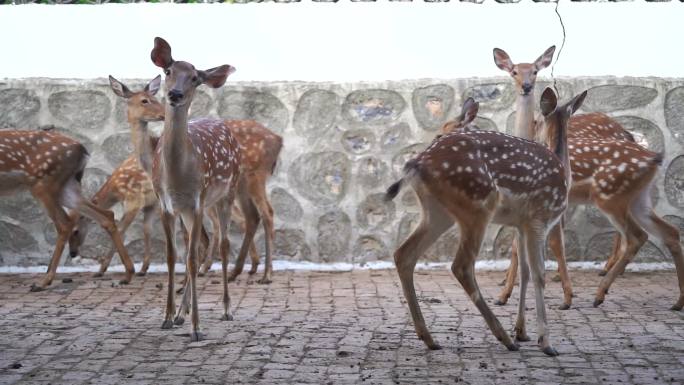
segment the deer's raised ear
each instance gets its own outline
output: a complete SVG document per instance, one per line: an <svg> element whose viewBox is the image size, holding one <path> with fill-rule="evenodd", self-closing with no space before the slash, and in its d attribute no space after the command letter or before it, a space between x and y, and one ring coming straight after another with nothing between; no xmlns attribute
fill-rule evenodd
<svg viewBox="0 0 684 385"><path fill-rule="evenodd" d="M153 79L145 86L144 91L147 92L152 95L155 95L158 91L160 89L161 77L162 76L158 75Z"/></svg>
<svg viewBox="0 0 684 385"><path fill-rule="evenodd" d="M155 37L154 42L154 47L151 53L151 59L154 64L159 67L164 69L169 67L173 62L171 54L171 48L169 44L163 39L159 37Z"/></svg>
<svg viewBox="0 0 684 385"><path fill-rule="evenodd" d="M549 47L534 63L538 71L539 70L543 69L549 66L553 59L553 57L555 50L555 45Z"/></svg>
<svg viewBox="0 0 684 385"><path fill-rule="evenodd" d="M113 90L115 94L121 97L125 98L129 98L132 96L132 92L128 89L128 87L110 75L109 76L109 80L111 89Z"/></svg>
<svg viewBox="0 0 684 385"><path fill-rule="evenodd" d="M507 72L511 72L514 66L510 58L506 52L498 48L494 48L493 51L494 61L498 68Z"/></svg>
<svg viewBox="0 0 684 385"><path fill-rule="evenodd" d="M574 114L582 105L587 95L587 90L586 90L581 93L568 102L566 106L568 110L569 114Z"/></svg>
<svg viewBox="0 0 684 385"><path fill-rule="evenodd" d="M557 104L557 97L554 91L548 86L543 92L540 101L540 110L544 116L548 116L556 110Z"/></svg>
<svg viewBox="0 0 684 385"><path fill-rule="evenodd" d="M471 123L476 117L479 109L479 103L475 102L474 98L468 98L463 105L461 114L462 118L462 125L466 125Z"/></svg>
<svg viewBox="0 0 684 385"><path fill-rule="evenodd" d="M228 65L223 65L218 67L212 68L208 70L202 71L197 71L199 76L203 83L213 88L217 88L222 86L225 82L228 76L236 71L235 67Z"/></svg>

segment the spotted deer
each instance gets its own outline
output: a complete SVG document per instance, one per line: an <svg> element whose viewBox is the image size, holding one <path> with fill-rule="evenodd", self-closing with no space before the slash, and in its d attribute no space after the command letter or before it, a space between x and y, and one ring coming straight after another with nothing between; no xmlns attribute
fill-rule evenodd
<svg viewBox="0 0 684 385"><path fill-rule="evenodd" d="M570 196L570 204L593 204L609 218L616 215L624 216L631 211L629 199L650 192L652 175L634 171L630 166L619 167L614 157L615 151L639 154L640 159L636 164L650 163L654 153L649 152L636 144L633 136L616 121L603 113L588 113L569 117L567 133L572 177ZM604 181L605 186L600 185L591 192L596 193L619 180L627 181L630 192L625 191L622 196L625 200L609 209L601 206L598 200L587 193L593 179L593 174L604 164L611 166L612 180ZM520 95L533 92L538 64L513 64L510 58L503 50L494 49L494 61L499 68L509 73L513 78ZM550 234L549 245L559 264L559 271L564 291L564 299L560 309L569 309L572 299L572 289L565 261L562 222ZM675 229L664 222L654 213L650 206L641 208L643 218L654 216L653 221L659 225L650 225L652 235L663 241L677 263L681 250L673 243L672 239L679 236ZM502 292L495 304L504 305L512 293L518 262L515 242L514 241L510 265ZM613 250L601 275L607 275L621 258L623 245L627 241L621 227L612 218L611 221L618 231L614 241ZM527 111L524 119L516 119L516 131L542 135L540 121L535 121ZM602 303L605 293L599 293L594 301L596 305ZM601 286L608 287L614 278L602 281ZM684 276L677 269L681 289L683 284ZM673 308L682 308L681 298ZM613 151L599 151L594 148L609 148ZM647 191L639 192L640 187ZM633 149L639 148L643 153ZM552 52L551 47L546 53ZM647 179L638 181L642 177ZM587 142L594 143L588 146Z"/></svg>
<svg viewBox="0 0 684 385"><path fill-rule="evenodd" d="M112 174L91 199L92 203L103 209L109 209L117 204L122 203L124 208L124 214L118 225L122 240L127 230L140 211L143 211L143 230L144 250L143 263L138 275L145 275L149 267L151 254L150 245L150 234L155 212L159 205L149 176L140 166L137 155L133 154L127 158L114 170ZM127 119L131 129L131 133L134 138L147 131L148 122L160 121L164 120L164 107L154 96L160 88L161 76L157 76L146 85L142 91L133 92L124 84L109 75L110 85L115 94L125 99L127 104ZM69 243L73 253L77 253L87 234L90 221L86 218L82 218L71 236ZM94 276L101 276L107 271L115 249L111 249L101 260L100 269ZM154 137L150 139L150 148L155 149L158 139Z"/></svg>
<svg viewBox="0 0 684 385"><path fill-rule="evenodd" d="M188 111L197 87L204 84L214 88L221 87L236 68L224 65L203 71L184 61L177 61L172 58L170 45L162 38L156 37L150 59L157 66L163 69L165 76L166 101L164 128L156 150L153 155L147 142L150 135L140 135L136 144L136 149L144 169L150 169L154 188L161 205L161 219L166 237L168 274L167 299L163 329L172 329L175 309L174 272L176 257L175 232L175 217L180 214L189 231L189 242L187 256L188 287L191 305L191 341L198 341L203 337L200 332L196 280L198 269L198 247L204 212L211 209L216 210L220 221L218 238L222 264L223 292L223 320L232 320L227 282L227 273L229 244L227 230L231 215L231 207L236 196L242 156L239 144L223 120L204 118L188 122ZM239 199L242 206L252 204L240 194ZM247 248L244 241L241 252ZM256 210L252 205L249 209Z"/></svg>
<svg viewBox="0 0 684 385"><path fill-rule="evenodd" d="M567 205L568 181L566 135L561 131L557 137L555 154L539 143L497 132L473 130L450 132L435 139L429 147L406 164L403 177L387 190L387 199L394 198L404 184L411 184L422 206L422 219L420 224L394 254L395 263L418 337L431 349L440 349L439 345L432 339L420 310L413 283L413 275L417 259L446 230L458 221L461 239L451 270L482 315L495 337L510 350L518 350L518 345L513 342L485 301L479 289L474 273L474 266L488 223L511 225L517 228L521 254L528 257L521 262L521 298L515 330L517 341L529 341L525 327L525 293L531 269L535 289L539 346L545 354L554 356L558 354L550 343L544 299L544 247L546 236L560 219ZM563 114L570 114L578 109L585 97L585 91L561 108ZM545 94L544 101L552 96Z"/></svg>
<svg viewBox="0 0 684 385"><path fill-rule="evenodd" d="M66 243L75 225L79 215L83 215L97 222L109 235L125 267L125 278L119 282L125 284L129 283L134 273L134 266L124 246L116 226L113 213L98 207L84 198L81 193L81 181L89 156L88 152L82 144L57 132L46 130L31 131L25 130L0 130L0 195L7 195L23 190L28 190L45 208L57 231L57 240L45 278L37 285L33 284L30 291L41 291L52 283Z"/></svg>

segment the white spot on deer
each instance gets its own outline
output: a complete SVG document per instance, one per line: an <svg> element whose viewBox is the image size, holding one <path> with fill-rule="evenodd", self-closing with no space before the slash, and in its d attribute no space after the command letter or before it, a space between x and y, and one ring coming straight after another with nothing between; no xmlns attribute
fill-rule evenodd
<svg viewBox="0 0 684 385"><path fill-rule="evenodd" d="M627 166L627 164L625 163L621 163L617 168L618 171L622 173L623 172L624 172Z"/></svg>

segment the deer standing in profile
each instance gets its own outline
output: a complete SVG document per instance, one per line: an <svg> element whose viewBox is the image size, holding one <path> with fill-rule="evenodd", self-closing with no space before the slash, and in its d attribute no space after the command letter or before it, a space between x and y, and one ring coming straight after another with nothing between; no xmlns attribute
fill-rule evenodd
<svg viewBox="0 0 684 385"><path fill-rule="evenodd" d="M567 148L565 132L560 131L555 146L555 154L541 144L498 132L468 130L464 132L451 132L436 138L428 148L406 164L404 171L406 175L387 190L387 199L395 198L403 184L410 184L416 192L423 211L421 223L395 253L394 257L400 279L418 337L431 349L440 349L439 345L432 339L420 310L413 283L413 274L417 260L437 238L455 222L459 224L461 239L451 270L482 315L495 337L510 350L518 349L484 300L475 279L474 266L488 223L497 223L516 227L523 260L520 264L522 273L521 298L516 325L516 340L529 341L525 327L525 291L531 270L535 289L539 346L546 355L558 355L549 338L544 300L544 267L545 241L548 234L560 219L567 205L569 171L567 167ZM561 123L580 106L585 96L585 92L553 112ZM550 90L542 97L542 103L549 104L556 96Z"/></svg>
<svg viewBox="0 0 684 385"><path fill-rule="evenodd" d="M124 246L116 226L113 213L98 207L84 198L81 193L81 181L89 156L85 147L77 141L53 131L0 130L0 195L7 195L23 190L28 190L45 208L57 231L57 240L45 278L37 285L33 284L30 291L40 291L45 289L53 280L66 243L75 225L79 215L83 215L97 222L109 235L125 267L125 278L119 282L125 284L129 283L135 271L134 266ZM65 208L72 211L68 213Z"/></svg>
<svg viewBox="0 0 684 385"><path fill-rule="evenodd" d="M684 304L684 263L677 229L663 221L653 210L648 196L662 156L647 150L635 143L634 137L615 120L602 113L589 113L569 117L567 133L572 179L569 204L593 204L608 218L617 230L612 252L601 275L607 276L601 282L593 305L597 306L603 302L608 288L644 243L644 229L664 244L675 261L680 289L680 297L672 309L681 309ZM494 48L494 61L499 68L509 73L514 80L519 94L516 113L516 134L545 136L540 127L541 122L535 122L528 106L521 102L521 95L533 93L537 72L544 66L539 63L551 61L554 47L550 47L534 64L521 63L515 65L503 50ZM550 235L549 245L557 260L564 292L564 300L561 309L569 309L572 299L572 289L565 262L562 220ZM515 242L512 248L511 264L508 270L505 285L496 304L505 304L510 296L514 285L518 259ZM640 226L636 226L628 218L636 220ZM548 58L540 62L543 57Z"/></svg>
<svg viewBox="0 0 684 385"><path fill-rule="evenodd" d="M150 152L149 135L139 135L136 148L144 170L151 170L153 185L161 206L161 217L167 244L168 283L165 316L162 329L172 328L175 309L174 272L176 257L175 232L175 217L180 214L188 230L189 236L187 259L188 287L191 302L192 322L191 341L201 340L199 321L196 280L198 269L198 247L204 210L215 210L220 223L218 236L222 265L223 291L223 321L232 319L227 281L228 275L227 269L229 245L227 230L231 215L231 207L236 196L242 156L238 142L222 120L208 118L188 121L188 111L197 87L202 84L215 88L221 87L229 75L235 71L234 67L224 65L204 71L197 70L191 63L173 60L170 46L164 39L156 37L151 55L152 63L163 69L165 76L166 104L164 128L154 155ZM256 210L248 199L241 198L241 207ZM244 241L240 253L247 249Z"/></svg>
<svg viewBox="0 0 684 385"><path fill-rule="evenodd" d="M159 206L151 181L147 173L140 167L137 155L133 154L126 159L114 170L112 174L91 199L92 203L103 209L108 209L121 202L124 208L124 214L118 225L122 240L128 228L141 210L143 213L143 228L144 254L142 267L138 275L145 275L149 267L151 254L150 245L150 237L152 221ZM133 92L124 84L109 76L110 85L115 94L125 99L127 103L127 117L133 139L147 131L148 122L160 121L164 120L164 107L154 96L160 88L161 76L155 78L146 85L142 91ZM81 218L69 241L73 253L77 253L87 234L90 221L86 218ZM111 249L101 260L100 269L94 276L101 276L107 271L115 249ZM150 146L151 150L155 149L158 140L150 137Z"/></svg>

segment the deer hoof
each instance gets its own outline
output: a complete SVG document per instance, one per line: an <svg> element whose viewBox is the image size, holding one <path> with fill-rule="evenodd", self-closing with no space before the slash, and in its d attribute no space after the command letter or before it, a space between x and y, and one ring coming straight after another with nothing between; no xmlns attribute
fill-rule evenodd
<svg viewBox="0 0 684 385"><path fill-rule="evenodd" d="M164 320L161 326L161 329L172 329L173 327L173 321L169 320Z"/></svg>
<svg viewBox="0 0 684 385"><path fill-rule="evenodd" d="M181 316L176 316L174 319L173 323L178 326L183 325L184 323L184 318Z"/></svg>
<svg viewBox="0 0 684 385"><path fill-rule="evenodd" d="M136 275L141 277L145 276L147 272L145 271L138 271L140 272L136 273Z"/></svg>
<svg viewBox="0 0 684 385"><path fill-rule="evenodd" d="M96 272L98 273L94 273L93 276L94 277L96 278L103 277L104 273L102 272Z"/></svg>
<svg viewBox="0 0 684 385"><path fill-rule="evenodd" d="M561 279L560 275L556 274L558 275L553 276L551 280L554 282L560 282L561 280Z"/></svg>
<svg viewBox="0 0 684 385"><path fill-rule="evenodd" d="M605 276L607 275L607 271L606 270L603 270L599 271L598 275L601 276Z"/></svg>
<svg viewBox="0 0 684 385"><path fill-rule="evenodd" d="M193 331L191 334L191 340L192 342L196 342L200 341L204 338L204 334L198 331Z"/></svg>
<svg viewBox="0 0 684 385"><path fill-rule="evenodd" d="M30 288L30 292L40 292L46 290L45 287L36 285L37 284L32 284Z"/></svg>
<svg viewBox="0 0 684 385"><path fill-rule="evenodd" d="M563 304L559 306L559 310L566 310L570 309L570 304L566 303Z"/></svg>
<svg viewBox="0 0 684 385"><path fill-rule="evenodd" d="M228 314L223 314L221 318L222 321L232 321L233 319L233 318L232 314L226 313Z"/></svg>
<svg viewBox="0 0 684 385"><path fill-rule="evenodd" d="M516 343L512 343L507 345L506 346L509 351L518 351L520 349L520 345Z"/></svg>
<svg viewBox="0 0 684 385"><path fill-rule="evenodd" d="M128 285L130 282L130 280L128 279L121 279L119 282L120 285Z"/></svg>
<svg viewBox="0 0 684 385"><path fill-rule="evenodd" d="M433 350L440 350L442 349L441 345L435 342L431 342L433 343L427 345L428 349Z"/></svg>
<svg viewBox="0 0 684 385"><path fill-rule="evenodd" d="M507 301L508 300L504 300L498 299L496 300L495 300L494 304L498 306L501 306L506 305Z"/></svg>
<svg viewBox="0 0 684 385"><path fill-rule="evenodd" d="M678 305L680 304L677 304L673 305L670 309L670 310L677 311L681 311L683 307L684 306Z"/></svg>
<svg viewBox="0 0 684 385"><path fill-rule="evenodd" d="M181 286L180 288L176 290L176 294L183 294L184 290L184 286Z"/></svg>
<svg viewBox="0 0 684 385"><path fill-rule="evenodd" d="M593 307L595 307L595 308L599 306L603 303L604 300L602 299L598 299L597 297L593 303Z"/></svg>
<svg viewBox="0 0 684 385"><path fill-rule="evenodd" d="M547 347L542 349L542 352L549 356L558 356L559 354L557 350L550 346Z"/></svg>
<svg viewBox="0 0 684 385"><path fill-rule="evenodd" d="M515 339L516 341L523 342L527 342L531 340L531 338L525 333L521 333L523 334L516 334Z"/></svg>
<svg viewBox="0 0 684 385"><path fill-rule="evenodd" d="M268 284L272 283L272 280L267 278L263 278L257 281L259 282L257 283L262 284Z"/></svg>

